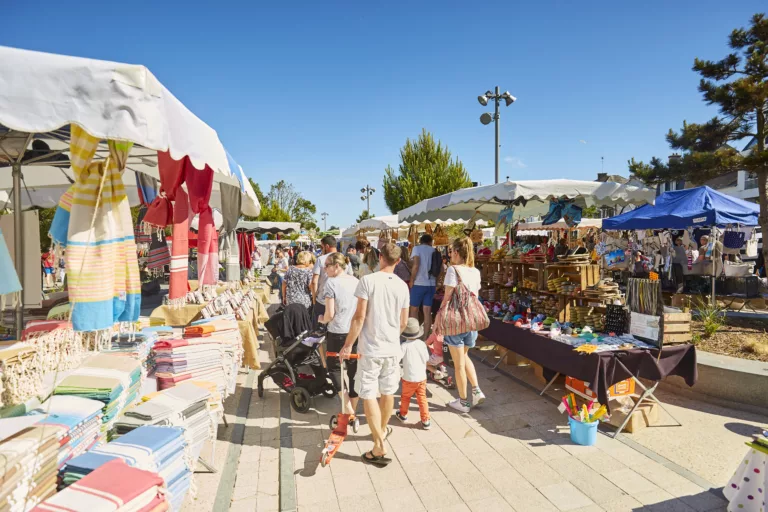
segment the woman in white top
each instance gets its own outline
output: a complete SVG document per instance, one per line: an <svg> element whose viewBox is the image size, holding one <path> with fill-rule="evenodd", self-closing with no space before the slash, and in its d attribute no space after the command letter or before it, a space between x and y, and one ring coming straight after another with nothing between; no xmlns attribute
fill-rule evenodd
<svg viewBox="0 0 768 512"><path fill-rule="evenodd" d="M444 336L444 343L448 345L454 363L455 373L459 398L449 403L449 406L463 413L469 412L471 406L478 406L485 400L485 396L480 389L474 365L468 354L469 349L474 347L478 334L476 330L460 334ZM467 236L454 241L449 248L451 266L447 269L444 281L445 290L442 307L447 305L460 279L469 291L476 296L480 290L481 278L479 270L474 267L474 251L472 242ZM472 386L472 401L467 398L467 379Z"/></svg>
<svg viewBox="0 0 768 512"><path fill-rule="evenodd" d="M364 253L362 256L360 265L358 271L358 277L361 278L369 274L379 271L378 255L375 249L368 242L364 242L362 246ZM357 253L360 253L359 248Z"/></svg>
<svg viewBox="0 0 768 512"><path fill-rule="evenodd" d="M346 272L349 263L342 253L336 252L330 254L325 261L325 271L328 277L324 286L325 312L319 319L320 323L328 325L328 332L326 338L327 352L340 352L345 343L356 310L358 300L355 293L359 280ZM359 421L354 414L359 400L358 395L355 391L355 378L357 366L357 359L350 359L345 362L348 385L348 397L340 396L341 400L347 400L353 415L351 421L355 432L359 427ZM329 357L326 362L330 377L337 389L341 392L341 373L339 357ZM357 353L357 342L352 347L352 353Z"/></svg>

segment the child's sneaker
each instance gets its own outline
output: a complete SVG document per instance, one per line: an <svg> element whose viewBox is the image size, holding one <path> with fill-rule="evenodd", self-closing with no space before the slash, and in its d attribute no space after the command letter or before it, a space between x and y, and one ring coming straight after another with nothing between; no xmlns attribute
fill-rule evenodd
<svg viewBox="0 0 768 512"><path fill-rule="evenodd" d="M441 364L443 363L444 359L441 355L433 353L431 353L429 359L427 363L430 366L436 367Z"/></svg>
<svg viewBox="0 0 768 512"><path fill-rule="evenodd" d="M450 407L462 413L469 413L470 409L469 405L464 405L461 400L462 399L458 398L446 404Z"/></svg>
<svg viewBox="0 0 768 512"><path fill-rule="evenodd" d="M401 422L405 422L407 418L407 416L401 415L399 411L397 411L396 410L395 415Z"/></svg>
<svg viewBox="0 0 768 512"><path fill-rule="evenodd" d="M473 406L477 406L482 404L485 400L486 398L485 396L479 388L476 388L473 392L473 398L472 400Z"/></svg>
<svg viewBox="0 0 768 512"><path fill-rule="evenodd" d="M431 422L430 420L426 420L421 422L423 430L429 430L431 427Z"/></svg>

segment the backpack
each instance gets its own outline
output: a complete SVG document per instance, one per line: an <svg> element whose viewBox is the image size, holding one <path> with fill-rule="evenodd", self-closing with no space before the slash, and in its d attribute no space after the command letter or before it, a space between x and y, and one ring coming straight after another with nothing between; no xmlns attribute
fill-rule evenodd
<svg viewBox="0 0 768 512"><path fill-rule="evenodd" d="M437 278L441 275L443 267L443 262L441 253L436 248L432 253L429 271L430 276Z"/></svg>
<svg viewBox="0 0 768 512"><path fill-rule="evenodd" d="M443 303L435 319L435 325L438 333L445 335L456 335L474 331L480 331L488 327L490 323L486 310L479 300L466 286L462 281L460 273L456 272L458 282L448 303Z"/></svg>

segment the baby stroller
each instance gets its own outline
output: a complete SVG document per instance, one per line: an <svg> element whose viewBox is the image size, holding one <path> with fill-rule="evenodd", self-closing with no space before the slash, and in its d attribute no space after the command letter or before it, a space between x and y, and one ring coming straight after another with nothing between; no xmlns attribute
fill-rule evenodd
<svg viewBox="0 0 768 512"><path fill-rule="evenodd" d="M290 394L291 405L296 412L304 413L309 410L312 397L322 394L331 399L337 395L337 391L328 374L318 349L325 338L325 333L319 330L311 333L311 321L308 309L299 304L292 304L280 309L266 322L265 326L275 343L275 358L258 377L258 386L257 390L259 397L263 397L264 389L263 381L268 376L282 389Z"/></svg>

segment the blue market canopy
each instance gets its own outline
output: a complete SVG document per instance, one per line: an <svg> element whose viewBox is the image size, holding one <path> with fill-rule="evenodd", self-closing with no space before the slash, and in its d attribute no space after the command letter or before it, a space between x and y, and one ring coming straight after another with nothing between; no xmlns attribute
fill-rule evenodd
<svg viewBox="0 0 768 512"><path fill-rule="evenodd" d="M667 192L658 197L654 205L646 205L614 217L602 220L604 230L664 229L683 229L694 226L722 226L733 224L752 226L758 225L759 205L721 193L706 186L696 188Z"/></svg>

